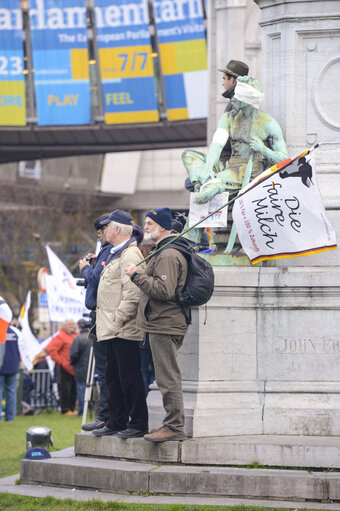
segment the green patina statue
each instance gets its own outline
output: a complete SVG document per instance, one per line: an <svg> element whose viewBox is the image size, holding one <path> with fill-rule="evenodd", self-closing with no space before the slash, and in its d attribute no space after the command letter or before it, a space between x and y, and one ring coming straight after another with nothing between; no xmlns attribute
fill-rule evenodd
<svg viewBox="0 0 340 511"><path fill-rule="evenodd" d="M269 115L259 110L263 97L263 90L259 82L247 76L237 77L237 84L235 88L235 94L231 101L233 106L230 111L222 115L219 122L206 156L201 153L189 149L183 153L182 159L194 189L199 192L196 198L197 203L205 203L212 199L215 195L228 190L232 199L239 190L267 168L287 158L288 154L286 144L279 124ZM231 156L228 161L222 162L220 158L223 148L230 136ZM190 238L194 240L196 236L193 232Z"/></svg>

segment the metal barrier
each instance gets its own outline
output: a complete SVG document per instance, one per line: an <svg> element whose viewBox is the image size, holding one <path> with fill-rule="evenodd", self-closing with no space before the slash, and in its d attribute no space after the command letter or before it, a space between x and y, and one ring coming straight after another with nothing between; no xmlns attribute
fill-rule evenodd
<svg viewBox="0 0 340 511"><path fill-rule="evenodd" d="M58 410L59 400L58 383L52 382L50 373L48 369L34 369L31 375L29 397L28 404L35 409L51 409Z"/></svg>

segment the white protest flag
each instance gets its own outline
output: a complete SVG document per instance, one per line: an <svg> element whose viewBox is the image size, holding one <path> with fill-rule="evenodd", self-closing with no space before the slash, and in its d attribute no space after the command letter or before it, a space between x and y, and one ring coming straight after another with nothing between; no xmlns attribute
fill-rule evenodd
<svg viewBox="0 0 340 511"><path fill-rule="evenodd" d="M64 264L52 250L50 247L46 246L50 266L52 275L46 275L46 289L50 321L62 322L71 318L76 321L82 318L83 314L86 310L85 305L85 289L80 289L76 284L77 279L74 278L72 274Z"/></svg>
<svg viewBox="0 0 340 511"><path fill-rule="evenodd" d="M327 218L318 186L313 148L304 152L293 160L282 162L265 171L246 187L240 191L233 208L233 218L241 244L246 253L253 264L268 259L276 259L306 255L337 248L335 233Z"/></svg>
<svg viewBox="0 0 340 511"><path fill-rule="evenodd" d="M22 328L21 333L18 339L18 346L21 358L22 361L28 371L32 371L34 364L35 360L42 350L48 345L52 338L49 339L49 342L44 341L43 343L39 343L39 342L32 332L29 324L28 313L30 308L31 302L31 293L30 290L27 294L26 300L21 312L20 319L20 323Z"/></svg>
<svg viewBox="0 0 340 511"><path fill-rule="evenodd" d="M2 366L3 360L5 353L5 345L8 327L12 319L12 312L10 308L4 299L0 295L0 367Z"/></svg>

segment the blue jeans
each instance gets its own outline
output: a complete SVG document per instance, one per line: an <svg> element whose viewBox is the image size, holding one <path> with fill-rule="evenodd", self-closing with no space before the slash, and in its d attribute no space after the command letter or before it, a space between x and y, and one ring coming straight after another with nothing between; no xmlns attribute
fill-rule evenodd
<svg viewBox="0 0 340 511"><path fill-rule="evenodd" d="M78 403L78 414L80 417L83 413L84 403L84 398L86 386L86 382L84 381L82 381L76 380L76 391Z"/></svg>
<svg viewBox="0 0 340 511"><path fill-rule="evenodd" d="M13 421L15 417L16 413L17 401L17 394L16 390L17 386L17 373L13 374L5 375L0 375L0 422L2 418L2 407L3 389L5 386L6 392L5 421Z"/></svg>

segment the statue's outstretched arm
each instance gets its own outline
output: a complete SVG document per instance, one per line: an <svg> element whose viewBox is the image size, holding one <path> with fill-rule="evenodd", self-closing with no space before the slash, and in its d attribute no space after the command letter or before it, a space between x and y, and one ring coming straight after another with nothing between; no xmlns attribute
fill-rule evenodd
<svg viewBox="0 0 340 511"><path fill-rule="evenodd" d="M228 124L228 114L223 114L221 118L219 119L218 126L215 132L206 157L206 162L203 168L203 172L202 179L199 179L203 185L208 179L213 179L215 176L213 169L214 165L218 162L222 151L229 137Z"/></svg>
<svg viewBox="0 0 340 511"><path fill-rule="evenodd" d="M268 148L261 139L257 136L253 136L250 142L250 148L255 152L259 152L265 156L269 160L274 164L284 160L289 157L287 148L286 143L283 137L282 131L278 123L273 119L272 119L266 130L268 135L268 138L270 145Z"/></svg>

